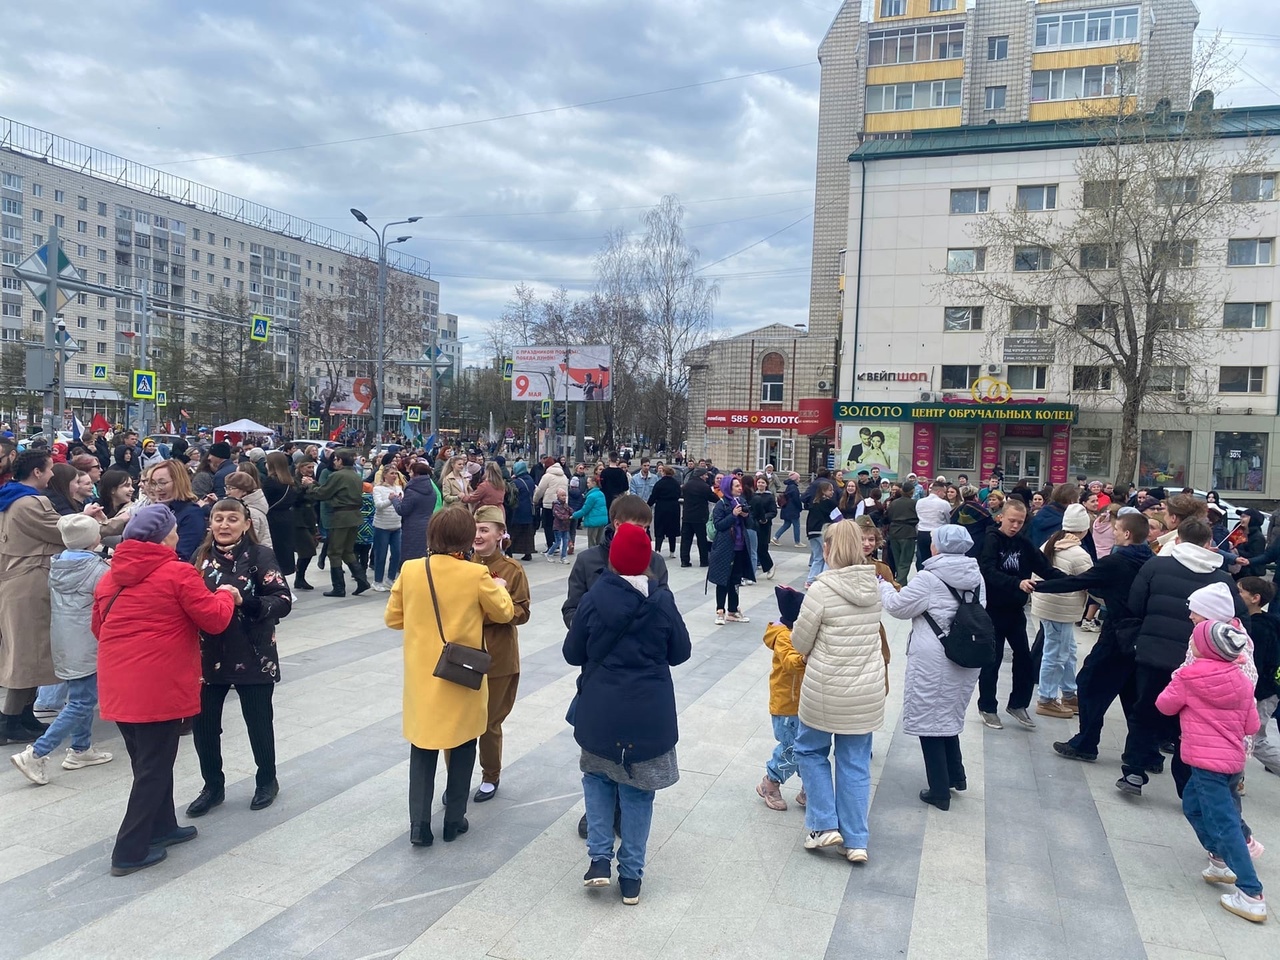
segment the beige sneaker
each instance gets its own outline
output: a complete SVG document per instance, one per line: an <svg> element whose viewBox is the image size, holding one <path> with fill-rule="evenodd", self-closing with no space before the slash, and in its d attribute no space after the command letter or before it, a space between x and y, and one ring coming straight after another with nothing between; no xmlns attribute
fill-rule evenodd
<svg viewBox="0 0 1280 960"><path fill-rule="evenodd" d="M777 811L787 811L787 804L780 791L780 784L773 781L766 775L756 789L757 794L762 798L769 809Z"/></svg>
<svg viewBox="0 0 1280 960"><path fill-rule="evenodd" d="M64 770L75 770L90 766L107 763L113 761L113 753L99 750L92 746L83 751L78 751L68 748L66 755L61 765Z"/></svg>
<svg viewBox="0 0 1280 960"><path fill-rule="evenodd" d="M1226 910L1254 923L1264 923L1267 919L1267 909L1265 901L1262 895L1253 897L1239 890L1229 894L1225 894L1220 897L1220 905Z"/></svg>
<svg viewBox="0 0 1280 960"><path fill-rule="evenodd" d="M843 846L837 846L837 853L848 860L851 864L865 864L868 860L867 850L860 848L846 848Z"/></svg>
<svg viewBox="0 0 1280 960"><path fill-rule="evenodd" d="M1058 699L1052 700L1039 700L1035 709L1037 715L1062 719L1072 719L1075 715L1073 711L1064 705L1062 701Z"/></svg>
<svg viewBox="0 0 1280 960"><path fill-rule="evenodd" d="M36 757L33 745L28 745L24 750L11 756L11 761L14 765L28 780L37 785L46 785L48 781L46 765L47 757Z"/></svg>
<svg viewBox="0 0 1280 960"><path fill-rule="evenodd" d="M1210 856L1209 861L1210 865L1202 872L1202 876L1207 884L1220 884L1235 885L1237 878L1233 871L1223 861Z"/></svg>

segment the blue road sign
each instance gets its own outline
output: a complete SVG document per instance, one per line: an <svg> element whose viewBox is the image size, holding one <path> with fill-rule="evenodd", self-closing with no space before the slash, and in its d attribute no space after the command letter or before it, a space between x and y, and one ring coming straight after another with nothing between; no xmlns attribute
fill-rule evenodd
<svg viewBox="0 0 1280 960"><path fill-rule="evenodd" d="M514 369L514 361L509 358L503 361L503 381L512 381Z"/></svg>
<svg viewBox="0 0 1280 960"><path fill-rule="evenodd" d="M421 421L421 406L407 406L405 417L408 422L417 423Z"/></svg>
<svg viewBox="0 0 1280 960"><path fill-rule="evenodd" d="M132 395L134 399L145 400L156 400L156 376L154 371L148 370L134 370L132 377Z"/></svg>
<svg viewBox="0 0 1280 960"><path fill-rule="evenodd" d="M308 421L308 433L317 433L321 431L321 418L317 417L311 417Z"/></svg>
<svg viewBox="0 0 1280 960"><path fill-rule="evenodd" d="M261 315L252 315L252 321L251 340L259 342L265 342L269 340L270 325L271 321L269 317Z"/></svg>
<svg viewBox="0 0 1280 960"><path fill-rule="evenodd" d="M104 381L108 379L107 365L103 364L95 364L93 367L93 374L92 379L96 381Z"/></svg>

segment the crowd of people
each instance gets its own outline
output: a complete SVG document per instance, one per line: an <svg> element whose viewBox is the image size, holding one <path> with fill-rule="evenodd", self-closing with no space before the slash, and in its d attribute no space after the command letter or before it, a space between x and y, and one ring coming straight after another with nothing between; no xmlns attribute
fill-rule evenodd
<svg viewBox="0 0 1280 960"><path fill-rule="evenodd" d="M770 810L788 809L781 787L798 775L806 848L868 863L872 735L885 724L890 652L883 616L910 621L901 715L903 732L921 740L925 803L945 812L967 785L960 735L972 704L988 731L1004 730L997 690L1006 645L1012 652L1011 683L1002 713L1020 729L1061 720L1060 758L1096 763L1105 714L1118 697L1128 729L1116 788L1135 799L1167 763L1187 818L1210 859L1203 879L1235 888L1220 897L1224 909L1255 922L1267 917L1255 861L1264 850L1242 815L1247 758L1280 776L1280 745L1268 728L1279 704L1280 626L1270 612L1276 586L1261 575L1280 555L1259 514L1224 532L1218 497L1093 483L972 487L964 477L881 479L876 468L836 477L822 469L803 487L796 472L720 470L708 463L526 461L483 450L391 448L370 460L351 448L206 441L165 451L126 433L115 450L92 434L79 451L0 453L0 685L5 688L0 734L23 747L12 762L32 784L49 783L49 756L66 740L65 771L112 761L92 740L94 711L117 724L135 776L110 866L120 876L156 864L197 829L176 823L172 773L182 733L191 732L204 786L185 811L196 819L227 799L221 745L223 704L234 686L257 770L250 809L268 807L278 795L271 694L281 675L274 628L293 609L311 564L329 565L333 598L386 592L385 625L404 632L404 737L409 743L409 842L432 846L434 780L444 750L443 841L468 833L467 804L488 802L501 790L503 725L518 699L520 626L530 620L528 565L535 555L570 566L562 609L565 661L581 671L566 717L580 746L588 888L611 886L615 859L622 901L638 903L655 793L678 781L678 727L672 671L691 657L690 631L668 585L667 559L703 566L718 625L748 623L742 589L775 576L774 549L808 543L804 589L776 586L777 614L763 631L772 659L768 707L776 743L756 792ZM1077 666L1078 630L1097 636ZM482 781L470 791L478 757Z"/></svg>

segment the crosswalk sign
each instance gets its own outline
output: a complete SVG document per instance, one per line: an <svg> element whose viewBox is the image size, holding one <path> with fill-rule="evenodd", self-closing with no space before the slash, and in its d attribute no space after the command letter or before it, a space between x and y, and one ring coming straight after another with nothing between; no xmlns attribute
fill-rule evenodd
<svg viewBox="0 0 1280 960"><path fill-rule="evenodd" d="M147 370L134 370L132 376L132 395L134 399L145 400L156 400L156 378L155 371Z"/></svg>
<svg viewBox="0 0 1280 960"><path fill-rule="evenodd" d="M308 432L313 434L321 431L321 418L317 417L311 417L308 421Z"/></svg>
<svg viewBox="0 0 1280 960"><path fill-rule="evenodd" d="M93 372L92 379L96 381L103 381L108 380L107 365L103 364L95 364L93 367Z"/></svg>
<svg viewBox="0 0 1280 960"><path fill-rule="evenodd" d="M156 392L156 400L155 400L157 407L162 407L167 405L167 392L162 390Z"/></svg>
<svg viewBox="0 0 1280 960"><path fill-rule="evenodd" d="M513 359L509 358L503 360L503 380L508 382L513 379L514 365Z"/></svg>
<svg viewBox="0 0 1280 960"><path fill-rule="evenodd" d="M421 406L408 406L406 409L406 419L408 422L417 423L421 421Z"/></svg>
<svg viewBox="0 0 1280 960"><path fill-rule="evenodd" d="M541 416L545 419L550 418L552 414L552 400L548 399L543 399L541 406Z"/></svg>
<svg viewBox="0 0 1280 960"><path fill-rule="evenodd" d="M251 340L258 342L264 342L268 341L271 321L269 317L262 315L252 315L252 321Z"/></svg>

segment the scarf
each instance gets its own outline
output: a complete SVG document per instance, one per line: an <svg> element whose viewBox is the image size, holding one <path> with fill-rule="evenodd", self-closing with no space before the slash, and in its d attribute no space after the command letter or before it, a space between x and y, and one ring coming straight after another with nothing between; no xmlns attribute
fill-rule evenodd
<svg viewBox="0 0 1280 960"><path fill-rule="evenodd" d="M0 512L4 512L18 500L30 496L40 496L41 492L23 482L11 481L0 487Z"/></svg>

